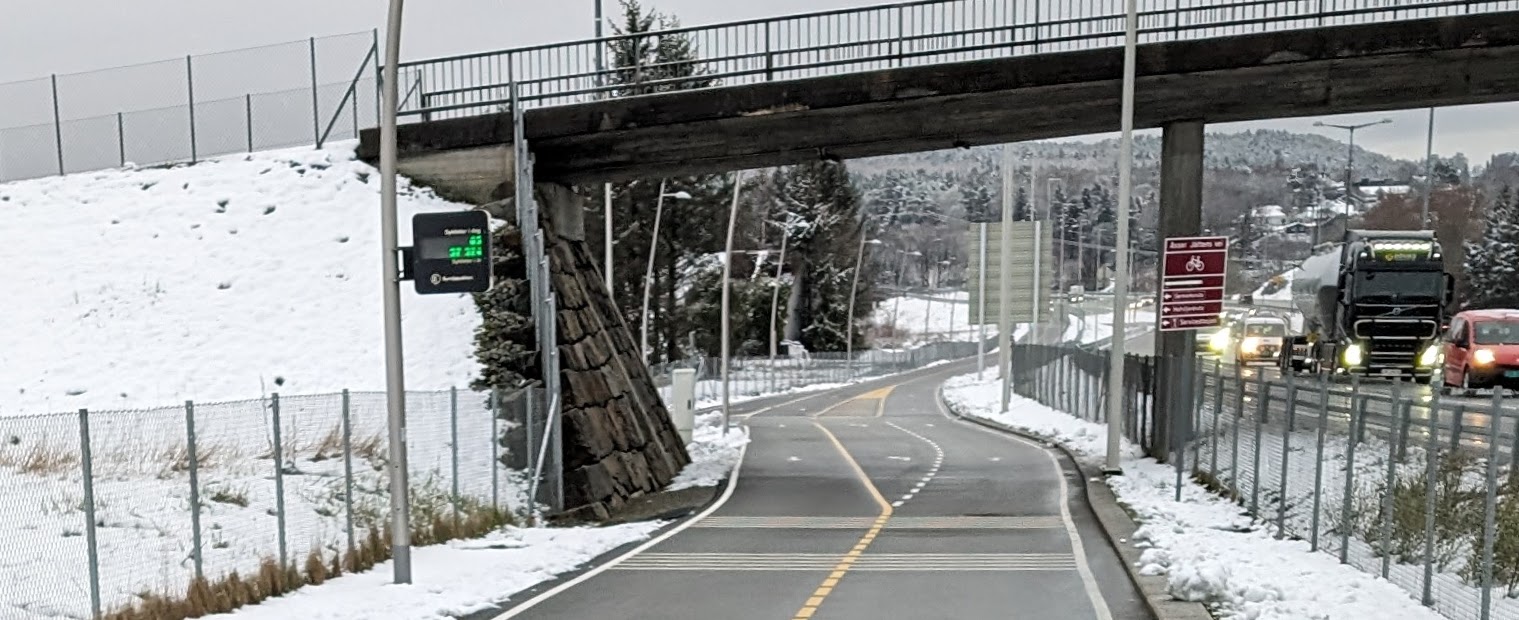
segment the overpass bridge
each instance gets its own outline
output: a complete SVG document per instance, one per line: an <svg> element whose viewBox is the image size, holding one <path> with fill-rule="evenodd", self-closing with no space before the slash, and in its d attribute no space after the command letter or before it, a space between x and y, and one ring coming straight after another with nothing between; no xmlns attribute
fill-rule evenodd
<svg viewBox="0 0 1519 620"><path fill-rule="evenodd" d="M841 159L1101 133L1118 127L1124 21L1123 0L931 0L618 36L412 62L399 66L403 99L399 139L403 173L459 198L484 201L511 177L512 104L521 106L539 181L583 183L773 166L823 158ZM1135 126L1143 128L1519 100L1519 0L1141 0ZM679 66L596 68L597 53L629 42L652 45L671 35L689 39L700 58ZM362 132L361 157L377 157L377 131Z"/></svg>

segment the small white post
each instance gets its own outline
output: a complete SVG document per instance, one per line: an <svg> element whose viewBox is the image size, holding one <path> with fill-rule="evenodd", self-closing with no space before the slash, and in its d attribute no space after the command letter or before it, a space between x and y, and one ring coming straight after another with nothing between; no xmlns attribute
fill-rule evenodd
<svg viewBox="0 0 1519 620"><path fill-rule="evenodd" d="M669 408L672 420L683 442L687 444L691 443L694 424L694 408L696 377L696 371L692 369L674 369L672 373L672 394Z"/></svg>

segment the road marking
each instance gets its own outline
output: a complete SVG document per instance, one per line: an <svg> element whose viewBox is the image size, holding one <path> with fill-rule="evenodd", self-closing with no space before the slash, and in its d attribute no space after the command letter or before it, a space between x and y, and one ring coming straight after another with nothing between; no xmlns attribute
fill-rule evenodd
<svg viewBox="0 0 1519 620"><path fill-rule="evenodd" d="M893 503L894 507L899 507L918 493L937 475L942 465L944 454L942 448L934 441L920 434L889 421L886 424L929 444L935 452L934 464L909 492Z"/></svg>
<svg viewBox="0 0 1519 620"><path fill-rule="evenodd" d="M1081 537L1072 518L1069 506L1069 490L1064 470L1052 450L1018 436L993 430L993 429L958 418L948 411L943 396L943 383L935 391L936 405L941 415L948 419L992 435L1036 448L1046 455L1055 471L1059 486L1060 508L1060 515L1072 545L1073 556L1085 590L1096 614L1097 620L1112 620L1113 617L1102 595L1086 557Z"/></svg>
<svg viewBox="0 0 1519 620"><path fill-rule="evenodd" d="M877 489L863 469L834 434L814 418L814 423L829 439L854 472L863 485L880 507L880 515L874 519L870 528L853 549L843 557L825 582L819 586L794 616L792 620L807 620L813 616L838 582L851 568L856 560L869 546L884 527L893 514L893 507Z"/></svg>
<svg viewBox="0 0 1519 620"><path fill-rule="evenodd" d="M838 571L887 572L966 572L1072 570L1075 566L1075 559L1071 553L901 553L867 554L851 552ZM613 570L622 571L783 572L805 572L827 570L840 560L833 554L810 553L646 553L619 565ZM838 584L839 578L829 576L805 602L803 609L817 609Z"/></svg>
<svg viewBox="0 0 1519 620"><path fill-rule="evenodd" d="M746 442L740 449L738 457L728 478L725 490L720 497L703 511L629 551L578 576L536 596L490 619L492 620L506 620L513 618L534 607L631 559L693 526L697 523L713 514L729 501L737 487L737 482L749 444Z"/></svg>

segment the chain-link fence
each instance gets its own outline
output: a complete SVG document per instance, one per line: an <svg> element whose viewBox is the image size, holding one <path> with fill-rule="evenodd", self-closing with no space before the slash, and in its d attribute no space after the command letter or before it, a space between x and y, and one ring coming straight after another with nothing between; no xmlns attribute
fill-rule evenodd
<svg viewBox="0 0 1519 620"><path fill-rule="evenodd" d="M24 618L91 617L158 598L184 598L194 585L228 593L254 581L265 595L373 565L388 555L389 451L386 396L378 391L307 396L270 396L255 400L124 411L81 411L76 414L0 418L0 480L6 501L0 502L0 524L7 528L6 562L0 565L6 607ZM536 487L539 503L555 511L561 499L558 470L557 430L544 441L548 405L540 388L496 395L466 391L407 393L411 524L415 545L480 534L528 512L527 489ZM534 472L544 472L540 484L533 484Z"/></svg>
<svg viewBox="0 0 1519 620"><path fill-rule="evenodd" d="M1170 461L1183 473L1237 502L1279 538L1294 538L1361 570L1387 578L1445 617L1457 619L1519 618L1519 471L1512 459L1519 450L1519 402L1502 389L1451 393L1417 383L1366 378L1279 372L1276 368L1240 366L1216 360L1199 360L1191 376L1171 375L1194 386L1183 418L1173 421ZM1017 392L1088 420L1105 421L1105 356L1062 347L1021 347L1014 366ZM1157 367L1169 360L1131 356L1126 375L1126 435L1153 454L1152 400Z"/></svg>
<svg viewBox="0 0 1519 620"><path fill-rule="evenodd" d="M378 125L376 32L366 32L182 58L173 60L0 84L0 182L125 166L145 166L194 161L215 156L357 138L359 128Z"/></svg>
<svg viewBox="0 0 1519 620"><path fill-rule="evenodd" d="M978 350L976 342L937 342L911 349L891 350L874 349L855 352L852 356L844 353L807 353L801 356L765 357L735 357L730 359L728 381L730 399L743 399L782 393L804 387L817 388L848 383L857 380L903 372L935 363L974 356ZM721 358L689 358L676 363L655 365L650 370L662 397L670 399L670 372L675 369L696 369L696 403L698 408L714 406L721 403L723 384ZM997 345L994 337L987 345L988 350Z"/></svg>

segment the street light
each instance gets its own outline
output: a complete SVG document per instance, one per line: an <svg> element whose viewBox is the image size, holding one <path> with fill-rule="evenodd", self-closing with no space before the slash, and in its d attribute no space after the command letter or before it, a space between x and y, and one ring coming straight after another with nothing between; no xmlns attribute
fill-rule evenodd
<svg viewBox="0 0 1519 620"><path fill-rule="evenodd" d="M678 200L691 200L691 195L685 191L679 191L669 194L665 193L666 179L661 179L656 209L656 216L651 235L649 257L645 277L641 318L641 350L646 363L651 359L648 344L649 318L649 309L658 238L662 214L663 201L667 197Z"/></svg>
<svg viewBox="0 0 1519 620"><path fill-rule="evenodd" d="M1125 275L1115 280L1112 315L1112 341L1109 361L1107 449L1105 471L1111 474L1122 473L1120 448L1123 431L1124 377L1126 342L1124 336L1129 282L1129 257L1126 252L1116 251L1115 272ZM1115 249L1129 247L1130 240L1129 219L1132 191L1134 99L1137 47L1137 0L1128 0L1127 5L1125 51L1121 101L1121 135L1119 161L1119 204L1116 216L1118 221Z"/></svg>
<svg viewBox="0 0 1519 620"><path fill-rule="evenodd" d="M721 368L723 435L727 435L730 419L730 389L729 378L730 324L731 270L735 227L744 171L740 170L735 173L733 196L728 225L723 270L721 304Z"/></svg>
<svg viewBox="0 0 1519 620"><path fill-rule="evenodd" d="M853 379L853 362L852 347L854 320L853 316L865 245L882 245L882 241L878 239L867 239L866 230L862 223L861 240L857 254L849 300L846 321L846 360L849 380Z"/></svg>
<svg viewBox="0 0 1519 620"><path fill-rule="evenodd" d="M772 224L779 224L782 230L782 240L774 279L772 283L772 306L770 316L770 362L773 369L778 352L778 321L777 317L780 282L783 272L785 257L789 239L789 225L791 221L791 215L788 211L785 222L766 222Z"/></svg>
<svg viewBox="0 0 1519 620"><path fill-rule="evenodd" d="M397 194L397 144L398 72L403 0L390 0L382 80L380 126L383 271L383 325L386 347L387 408L390 460L388 464L391 499L393 579L395 584L409 584L411 580L411 564L409 518L409 490L407 480L404 373L399 282Z"/></svg>
<svg viewBox="0 0 1519 620"><path fill-rule="evenodd" d="M1349 135L1347 151L1347 161L1345 183L1345 201L1348 206L1353 180L1353 160L1355 140L1355 132L1360 129L1383 124L1389 124L1393 121L1387 117L1377 121L1352 125L1331 124L1320 121L1314 123L1314 127L1322 127L1335 128L1348 131ZM1320 233L1318 205L1315 205L1314 221L1315 220L1313 245L1317 246L1320 242Z"/></svg>

